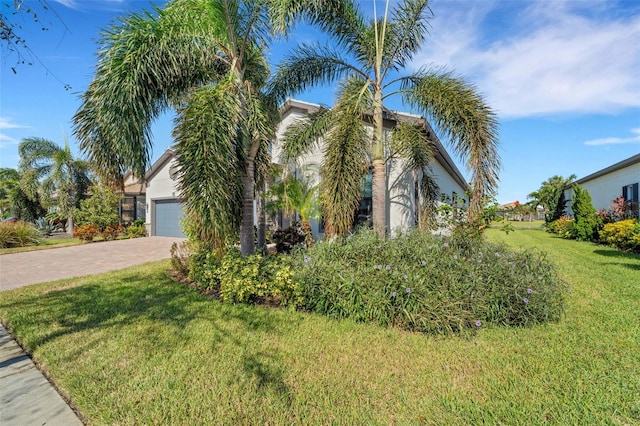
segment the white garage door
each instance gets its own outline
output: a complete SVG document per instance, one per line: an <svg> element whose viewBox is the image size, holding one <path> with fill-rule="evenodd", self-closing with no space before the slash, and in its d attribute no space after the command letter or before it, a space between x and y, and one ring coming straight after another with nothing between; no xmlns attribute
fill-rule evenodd
<svg viewBox="0 0 640 426"><path fill-rule="evenodd" d="M183 212L180 203L174 199L172 200L155 200L155 213L154 217L155 229L155 236L185 237L180 225L180 220L183 216Z"/></svg>

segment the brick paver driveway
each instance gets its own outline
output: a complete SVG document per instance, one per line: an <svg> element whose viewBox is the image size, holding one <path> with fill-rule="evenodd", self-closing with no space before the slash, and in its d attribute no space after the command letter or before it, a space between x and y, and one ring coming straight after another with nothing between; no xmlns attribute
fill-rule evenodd
<svg viewBox="0 0 640 426"><path fill-rule="evenodd" d="M125 240L92 243L75 246L11 254L0 255L0 290L8 290L32 284L85 275L95 274L120 269L139 264L169 258L171 243L182 241L182 238L162 237L148 237Z"/></svg>

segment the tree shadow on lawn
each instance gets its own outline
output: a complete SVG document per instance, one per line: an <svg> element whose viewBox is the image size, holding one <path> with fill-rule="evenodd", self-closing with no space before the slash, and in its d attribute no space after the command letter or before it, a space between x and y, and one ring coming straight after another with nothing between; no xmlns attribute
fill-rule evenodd
<svg viewBox="0 0 640 426"><path fill-rule="evenodd" d="M283 311L279 309L267 309L259 306L227 305L202 295L191 289L172 281L162 269L157 272L141 273L133 269L111 274L107 282L104 275L84 277L74 281L67 281L64 288L46 287L32 295L9 303L5 298L0 303L0 310L8 312L7 319L17 334L28 334L29 330L35 330L32 337L23 342L32 350L62 336L86 330L115 330L146 320L172 329L178 334L192 321L198 319L207 320L210 326L225 337L231 337L231 330L238 329L244 332L259 332L277 333L285 321Z"/></svg>
<svg viewBox="0 0 640 426"><path fill-rule="evenodd" d="M606 263L613 265L618 265L635 270L640 270L640 256L639 254L624 252L613 249L596 249L592 253L602 256L622 260L621 262L612 262ZM635 261L636 263L632 263Z"/></svg>
<svg viewBox="0 0 640 426"><path fill-rule="evenodd" d="M178 333L176 340L187 343L195 336L183 332L192 320L204 320L210 329L206 336L211 337L210 343L220 344L226 342L244 348L245 358L241 361L245 372L255 377L261 387L267 388L289 398L289 390L283 379L283 371L274 358L265 357L265 352L251 346L243 336L250 333L280 334L283 326L290 326L296 321L290 321L285 310L243 305L227 305L200 294L171 280L164 272L140 273L134 270L111 275L107 281L103 277L85 277L69 284L74 287L45 289L35 295L12 302L0 301L0 310L8 312L7 318L14 332L19 336L27 336L23 342L29 351L70 334L88 330L94 330L82 344L70 351L72 358L81 356L104 339L104 333L116 333L125 328L137 324L157 324L164 330L170 326L172 334ZM140 335L139 344L149 346L149 350L157 350L159 342L152 335Z"/></svg>

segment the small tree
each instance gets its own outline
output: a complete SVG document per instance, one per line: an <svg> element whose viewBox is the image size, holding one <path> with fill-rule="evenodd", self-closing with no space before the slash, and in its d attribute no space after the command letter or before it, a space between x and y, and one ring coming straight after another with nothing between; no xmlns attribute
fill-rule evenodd
<svg viewBox="0 0 640 426"><path fill-rule="evenodd" d="M282 181L272 185L268 194L272 199L264 206L268 212L273 213L283 211L285 215L293 217L296 212L299 216L302 230L305 236L305 243L309 246L313 245L313 239L312 230L310 222L311 219L320 219L322 215L318 199L318 192L319 186L310 186L306 180L296 178L291 176L287 176Z"/></svg>
<svg viewBox="0 0 640 426"><path fill-rule="evenodd" d="M600 223L597 213L591 202L591 197L588 191L576 184L573 187L574 196L572 206L573 213L575 218L574 235L577 240L594 240L598 230Z"/></svg>
<svg viewBox="0 0 640 426"><path fill-rule="evenodd" d="M91 197L80 202L80 207L76 212L76 220L78 225L95 224L101 232L110 226L118 225L120 220L118 212L118 208L120 196L113 191L110 187L98 183L90 188Z"/></svg>

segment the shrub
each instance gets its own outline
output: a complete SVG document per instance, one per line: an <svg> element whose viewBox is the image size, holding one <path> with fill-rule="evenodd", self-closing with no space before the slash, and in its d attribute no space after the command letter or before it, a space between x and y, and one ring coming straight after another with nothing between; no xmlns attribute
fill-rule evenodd
<svg viewBox="0 0 640 426"><path fill-rule="evenodd" d="M43 236L51 236L55 230L56 228L46 217L42 217L37 219L34 223L34 224L39 231L40 231Z"/></svg>
<svg viewBox="0 0 640 426"><path fill-rule="evenodd" d="M547 224L547 231L561 236L568 239L573 238L573 229L575 224L574 220L566 216L563 216L558 219L554 221Z"/></svg>
<svg viewBox="0 0 640 426"><path fill-rule="evenodd" d="M41 244L44 235L33 225L27 222L22 221L18 221L14 223L8 222L0 222L0 248L22 247Z"/></svg>
<svg viewBox="0 0 640 426"><path fill-rule="evenodd" d="M73 237L85 241L92 242L94 238L100 234L97 224L85 224L87 225L82 225L74 227L73 232Z"/></svg>
<svg viewBox="0 0 640 426"><path fill-rule="evenodd" d="M607 224L606 223L599 233L600 240L605 244L616 247L623 250L640 250L640 221L633 219L629 219Z"/></svg>
<svg viewBox="0 0 640 426"><path fill-rule="evenodd" d="M172 268L176 271L182 275L187 276L189 272L189 269L191 253L192 252L190 243L186 241L179 242L181 243L174 242L170 248L171 262Z"/></svg>
<svg viewBox="0 0 640 426"><path fill-rule="evenodd" d="M233 248L224 253L213 251L205 246L192 251L190 258L189 276L203 291L218 290L222 300L229 303L264 303L272 305L293 306L301 306L303 300L300 286L293 279L294 274L290 263L283 255L274 255L264 256L259 254L243 257L237 249Z"/></svg>
<svg viewBox="0 0 640 426"><path fill-rule="evenodd" d="M597 238L598 230L602 225L602 221L598 216L596 211L592 204L589 192L576 184L573 187L574 196L572 205L572 209L575 217L575 223L573 229L573 238L585 241L595 241Z"/></svg>
<svg viewBox="0 0 640 426"><path fill-rule="evenodd" d="M276 244L276 248L279 253L288 253L297 245L305 244L306 235L301 228L299 223L296 222L288 228L273 232L272 237L272 242Z"/></svg>
<svg viewBox="0 0 640 426"><path fill-rule="evenodd" d="M418 231L392 240L381 240L371 231L361 231L348 239L329 243L323 242L310 249L296 251L292 260L295 273L294 281L301 283L306 309L334 317L397 326L404 329L428 333L447 333L473 329L486 324L507 325L513 326L538 323L559 319L563 309L564 286L560 282L553 267L542 254L531 252L515 253L502 246L487 243L480 239L445 238Z"/></svg>
<svg viewBox="0 0 640 426"><path fill-rule="evenodd" d="M136 224L137 220L133 224L127 227L125 231L127 238L135 238L146 237L147 235L147 231L144 222L144 220L142 224Z"/></svg>
<svg viewBox="0 0 640 426"><path fill-rule="evenodd" d="M100 232L111 226L115 226L119 223L120 219L118 211L120 196L113 191L112 189L105 185L98 184L92 186L89 190L92 195L90 198L80 201L80 209L75 212L75 218L77 225L87 225L92 224L97 226Z"/></svg>
<svg viewBox="0 0 640 426"><path fill-rule="evenodd" d="M123 233L123 227L120 225L109 225L102 230L101 235L102 236L104 240L115 240L118 236L119 235Z"/></svg>
<svg viewBox="0 0 640 426"><path fill-rule="evenodd" d="M283 256L264 256L259 254L243 257L237 249L231 249L224 255L216 272L217 277L220 283L220 295L223 301L234 303L265 303L286 306L300 306L303 300L300 286L295 283L293 279L294 274L290 264L284 261Z"/></svg>

